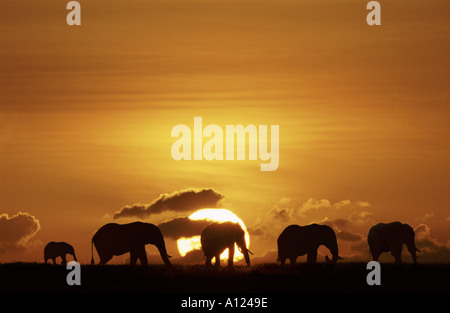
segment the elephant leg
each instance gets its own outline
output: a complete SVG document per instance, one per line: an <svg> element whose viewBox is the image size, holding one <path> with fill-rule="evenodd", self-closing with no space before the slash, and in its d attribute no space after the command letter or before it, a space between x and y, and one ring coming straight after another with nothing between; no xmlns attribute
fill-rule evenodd
<svg viewBox="0 0 450 313"><path fill-rule="evenodd" d="M52 258L53 264L56 265L56 258Z"/></svg>
<svg viewBox="0 0 450 313"><path fill-rule="evenodd" d="M395 262L396 264L400 264L402 263L401 252L400 253L396 252L395 253L395 254L391 252L391 253L394 257L395 258Z"/></svg>
<svg viewBox="0 0 450 313"><path fill-rule="evenodd" d="M407 246L408 250L412 257L413 263L415 264L417 263L417 259L415 246Z"/></svg>
<svg viewBox="0 0 450 313"><path fill-rule="evenodd" d="M291 256L293 257L289 257L289 258L291 265L295 265L297 257L298 256Z"/></svg>
<svg viewBox="0 0 450 313"><path fill-rule="evenodd" d="M283 257L281 258L280 256L280 262L282 266L285 265L286 259L288 258Z"/></svg>
<svg viewBox="0 0 450 313"><path fill-rule="evenodd" d="M377 251L371 251L371 253L373 260L378 262L378 260L381 254L381 252Z"/></svg>
<svg viewBox="0 0 450 313"><path fill-rule="evenodd" d="M234 243L227 249L229 249L228 260L228 267L233 267L234 257L235 251L235 247Z"/></svg>
<svg viewBox="0 0 450 313"><path fill-rule="evenodd" d="M218 255L215 255L215 266L218 267L220 266L220 254L216 254Z"/></svg>
<svg viewBox="0 0 450 313"><path fill-rule="evenodd" d="M370 247L369 250L369 259L371 255L373 257L371 258L375 261L378 261L374 259L377 258L378 260L379 254L378 255L376 251L374 251L374 249Z"/></svg>
<svg viewBox="0 0 450 313"><path fill-rule="evenodd" d="M391 253L394 257L395 259L395 263L400 264L398 263L402 263L401 257L402 249L402 244L398 244L396 243L391 245Z"/></svg>
<svg viewBox="0 0 450 313"><path fill-rule="evenodd" d="M66 256L64 253L62 256L61 254L61 259L62 259L61 263L62 265L66 265L67 263Z"/></svg>
<svg viewBox="0 0 450 313"><path fill-rule="evenodd" d="M317 261L317 250L312 250L307 253L307 263L310 264L315 264Z"/></svg>
<svg viewBox="0 0 450 313"><path fill-rule="evenodd" d="M133 250L133 251L130 252L130 265L136 265L138 257L138 253L137 252Z"/></svg>
<svg viewBox="0 0 450 313"><path fill-rule="evenodd" d="M145 249L145 245L143 248L139 250L138 257L140 259L141 265L146 266L148 265L148 261L147 256Z"/></svg>
<svg viewBox="0 0 450 313"><path fill-rule="evenodd" d="M211 266L211 262L212 258L208 257L207 256L205 260L205 264L207 267Z"/></svg>
<svg viewBox="0 0 450 313"><path fill-rule="evenodd" d="M112 255L104 254L101 255L99 254L100 259L99 264L100 265L104 265L109 261L111 260L113 256Z"/></svg>

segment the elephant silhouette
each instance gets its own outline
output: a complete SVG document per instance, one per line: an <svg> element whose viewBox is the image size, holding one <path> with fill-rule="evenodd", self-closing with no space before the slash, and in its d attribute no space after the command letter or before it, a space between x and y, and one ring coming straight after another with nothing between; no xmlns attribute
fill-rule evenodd
<svg viewBox="0 0 450 313"><path fill-rule="evenodd" d="M63 265L67 264L66 254L67 255L68 254L73 256L74 261L77 261L74 250L73 246L65 242L54 242L52 241L47 244L44 248L44 259L46 264L50 258L53 262L53 264L56 264L56 258L60 256L62 260L61 264Z"/></svg>
<svg viewBox="0 0 450 313"><path fill-rule="evenodd" d="M420 250L416 248L415 241L415 233L413 229L410 225L397 221L390 223L380 223L373 226L369 231L367 238L369 248L369 252L372 256L374 261L378 261L379 256L384 252L391 252L395 259L395 263L402 263L401 255L403 246L405 243L412 258L415 265L417 262L416 252L420 252Z"/></svg>
<svg viewBox="0 0 450 313"><path fill-rule="evenodd" d="M204 254L206 267L211 265L212 258L215 258L215 266L220 267L220 254L228 248L228 267L233 267L233 262L235 250L235 244L244 256L247 265L250 266L250 262L249 253L252 254L247 248L245 237L245 233L241 226L237 223L229 222L224 222L220 223L212 223L204 228L201 234L201 243Z"/></svg>
<svg viewBox="0 0 450 313"><path fill-rule="evenodd" d="M285 228L278 238L277 242L278 248L278 259L283 266L288 258L291 264L295 264L297 257L307 254L307 263L317 263L317 250L321 244L325 246L330 250L332 257L331 261L326 255L327 263L335 264L338 259L342 259L338 254L338 246L336 236L334 230L330 227L326 225L311 224L306 226L292 225Z"/></svg>
<svg viewBox="0 0 450 313"><path fill-rule="evenodd" d="M138 258L142 265L148 265L147 254L146 256L145 245L150 244L155 245L158 249L162 259L167 266L171 266L169 259L171 256L167 255L164 238L160 230L156 225L150 223L136 222L126 224L122 224L110 223L103 226L96 232L92 239L91 246L91 264L94 264L93 249L94 244L100 259L99 264L104 265L114 256L121 255L130 252L130 264L135 266Z"/></svg>

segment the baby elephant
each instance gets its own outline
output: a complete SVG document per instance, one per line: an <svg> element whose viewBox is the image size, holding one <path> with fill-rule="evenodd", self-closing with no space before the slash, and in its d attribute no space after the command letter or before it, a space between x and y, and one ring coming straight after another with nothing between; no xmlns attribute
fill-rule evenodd
<svg viewBox="0 0 450 313"><path fill-rule="evenodd" d="M45 262L46 264L49 259L53 260L53 264L56 264L56 258L61 256L62 260L61 264L64 265L67 263L66 256L66 254L69 254L73 256L74 261L77 261L75 254L74 249L71 245L65 242L54 242L52 241L47 244L44 249L44 256Z"/></svg>

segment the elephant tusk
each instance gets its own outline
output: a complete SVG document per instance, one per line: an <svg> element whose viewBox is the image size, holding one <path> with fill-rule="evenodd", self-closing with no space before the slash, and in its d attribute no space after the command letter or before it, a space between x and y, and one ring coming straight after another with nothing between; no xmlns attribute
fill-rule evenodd
<svg viewBox="0 0 450 313"><path fill-rule="evenodd" d="M252 255L255 255L248 249L245 250ZM243 252L241 248L239 246L238 249L243 255Z"/></svg>
<svg viewBox="0 0 450 313"><path fill-rule="evenodd" d="M339 260L343 260L345 259L339 256L336 258Z"/></svg>
<svg viewBox="0 0 450 313"><path fill-rule="evenodd" d="M173 257L167 254L166 256L167 258L171 258Z"/></svg>

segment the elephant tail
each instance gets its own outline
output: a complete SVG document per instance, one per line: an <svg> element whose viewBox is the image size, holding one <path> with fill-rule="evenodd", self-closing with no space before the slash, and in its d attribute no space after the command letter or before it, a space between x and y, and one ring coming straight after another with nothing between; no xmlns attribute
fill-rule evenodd
<svg viewBox="0 0 450 313"><path fill-rule="evenodd" d="M93 240L91 240L91 265L94 265L93 250Z"/></svg>

